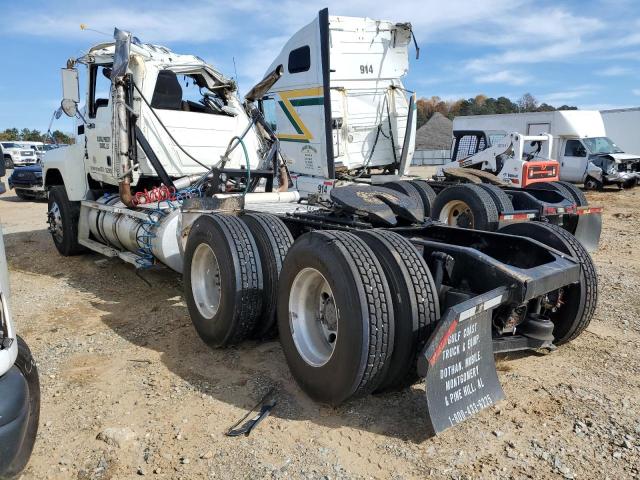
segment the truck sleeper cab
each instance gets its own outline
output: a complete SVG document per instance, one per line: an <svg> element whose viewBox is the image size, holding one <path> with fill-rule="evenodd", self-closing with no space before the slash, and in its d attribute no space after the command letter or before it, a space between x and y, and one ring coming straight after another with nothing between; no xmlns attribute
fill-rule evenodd
<svg viewBox="0 0 640 480"><path fill-rule="evenodd" d="M283 74L260 101L262 111L278 137L283 154L291 159L290 171L301 194L328 190L324 182L334 180L350 182L367 179L377 173L378 183L386 181L382 174L399 177L408 173L415 146L415 95L405 89L402 80L408 71L409 46L412 38L411 24L341 16L330 16L323 10L316 20L303 28L289 39L267 71L283 68Z"/></svg>

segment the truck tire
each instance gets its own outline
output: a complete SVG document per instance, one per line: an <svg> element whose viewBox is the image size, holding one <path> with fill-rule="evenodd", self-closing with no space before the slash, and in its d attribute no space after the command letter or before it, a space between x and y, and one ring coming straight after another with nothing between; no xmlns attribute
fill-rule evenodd
<svg viewBox="0 0 640 480"><path fill-rule="evenodd" d="M563 184L565 182L544 182L540 183L535 183L530 185L526 187L527 189L555 191L571 202L576 202L575 198L571 191Z"/></svg>
<svg viewBox="0 0 640 480"><path fill-rule="evenodd" d="M436 197L436 193L426 180L414 180L408 182L416 188L422 199L424 210L425 217L430 217L431 209Z"/></svg>
<svg viewBox="0 0 640 480"><path fill-rule="evenodd" d="M314 400L336 406L353 397L369 393L379 386L393 351L394 315L390 289L379 261L364 241L352 233L333 231L315 231L304 234L296 240L287 255L281 272L278 293L278 326L283 352L293 376L302 389Z"/></svg>
<svg viewBox="0 0 640 480"><path fill-rule="evenodd" d="M416 382L418 378L417 369L417 359L419 354L429 337L439 317L439 302L437 292L427 264L423 258L409 241L397 233L383 230L362 230L356 234L365 241L380 262L389 285L392 297L395 323L393 352L388 367L376 392L392 391L404 388Z"/></svg>
<svg viewBox="0 0 640 480"><path fill-rule="evenodd" d="M596 268L588 252L574 236L565 230L555 225L539 222L523 222L508 225L499 230L503 233L517 235L531 238L571 256L579 262L581 268L580 281L576 284L570 285L564 289L563 304L557 311L549 314L551 320L554 324L555 345L560 345L568 342L578 337L590 323L596 308L598 296L598 282Z"/></svg>
<svg viewBox="0 0 640 480"><path fill-rule="evenodd" d="M461 184L449 187L441 191L437 196L432 209L431 218L452 226L489 231L495 231L498 227L498 213L495 203L490 195L478 185Z"/></svg>
<svg viewBox="0 0 640 480"><path fill-rule="evenodd" d="M419 209L424 209L425 207L423 202L422 197L417 187L408 181L395 181L393 182L389 182L382 185L383 187L391 189L408 196L414 200L418 206Z"/></svg>
<svg viewBox="0 0 640 480"><path fill-rule="evenodd" d="M277 216L265 213L245 213L240 218L249 228L255 240L260 257L263 280L263 311L253 334L257 338L274 338L277 332L277 322L276 318L277 308L277 292L278 280L286 254L293 243L293 238L286 226Z"/></svg>
<svg viewBox="0 0 640 480"><path fill-rule="evenodd" d="M69 201L65 187L62 185L57 185L50 188L48 200L48 216L49 230L55 245L60 254L64 256L69 256L76 255L85 251L85 248L78 243L78 225L80 210L80 202L73 202Z"/></svg>
<svg viewBox="0 0 640 480"><path fill-rule="evenodd" d="M20 372L26 381L28 389L28 394L29 402L28 409L29 411L26 429L22 438L22 442L17 451L17 455L13 458L6 471L0 473L0 478L13 478L18 476L26 466L31 456L35 444L39 423L41 398L39 377L36 363L25 341L17 335L18 354L14 365Z"/></svg>
<svg viewBox="0 0 640 480"><path fill-rule="evenodd" d="M25 193L22 189L14 189L17 197L22 200L31 200L32 198L29 194Z"/></svg>
<svg viewBox="0 0 640 480"><path fill-rule="evenodd" d="M599 190L598 191L603 189L603 183L600 181L590 176L589 176L585 179L584 186L586 190L589 190Z"/></svg>
<svg viewBox="0 0 640 480"><path fill-rule="evenodd" d="M5 155L4 157L5 169L12 169L14 168L14 164L11 156L9 155Z"/></svg>
<svg viewBox="0 0 640 480"><path fill-rule="evenodd" d="M514 208L510 198L508 196L503 190L495 185L489 184L478 184L478 186L487 192L493 199L499 214L510 214L514 212Z"/></svg>
<svg viewBox="0 0 640 480"><path fill-rule="evenodd" d="M559 181L555 182L551 182L563 186L570 194L572 199L575 201L578 206L588 206L588 201L583 191L572 183L564 181Z"/></svg>
<svg viewBox="0 0 640 480"><path fill-rule="evenodd" d="M224 347L240 343L253 332L261 312L263 293L263 279L259 253L254 239L248 226L236 217L223 214L201 215L192 225L185 250L184 277L185 298L191 319L197 332L204 342L213 347Z"/></svg>

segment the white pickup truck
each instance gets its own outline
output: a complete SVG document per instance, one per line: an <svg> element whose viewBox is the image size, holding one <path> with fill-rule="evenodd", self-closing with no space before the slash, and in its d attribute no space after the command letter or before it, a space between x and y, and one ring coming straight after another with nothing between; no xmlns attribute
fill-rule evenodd
<svg viewBox="0 0 640 480"><path fill-rule="evenodd" d="M37 163L38 158L35 151L29 147L25 147L21 143L12 141L10 142L0 142L0 148L4 161L5 168L13 168L14 166L29 165Z"/></svg>

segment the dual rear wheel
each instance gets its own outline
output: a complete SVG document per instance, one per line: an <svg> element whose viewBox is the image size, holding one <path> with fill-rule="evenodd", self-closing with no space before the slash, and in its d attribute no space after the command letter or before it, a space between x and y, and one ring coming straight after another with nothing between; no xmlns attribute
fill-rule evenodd
<svg viewBox="0 0 640 480"><path fill-rule="evenodd" d="M336 406L352 397L376 391L396 390L417 381L416 360L439 316L438 294L425 261L409 241L395 232L376 230L355 233L336 231L315 231L301 235L294 243L282 220L270 215L249 213L239 217L225 214L202 215L192 226L185 253L184 278L186 304L197 332L206 343L214 347L234 345L247 338L273 336L276 321L285 357L295 379L313 399Z"/></svg>

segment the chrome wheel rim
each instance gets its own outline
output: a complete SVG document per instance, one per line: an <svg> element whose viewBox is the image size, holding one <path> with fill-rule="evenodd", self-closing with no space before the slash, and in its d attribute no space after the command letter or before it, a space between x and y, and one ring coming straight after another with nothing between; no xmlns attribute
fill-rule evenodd
<svg viewBox="0 0 640 480"><path fill-rule="evenodd" d="M289 321L293 340L299 354L307 364L316 367L321 367L329 361L334 352L338 336L339 314L331 288L325 277L317 270L313 268L305 268L296 275L292 285L289 298Z"/></svg>
<svg viewBox="0 0 640 480"><path fill-rule="evenodd" d="M58 204L54 201L52 203L48 213L49 230L52 235L54 239L57 243L61 243L63 240L63 228L62 224L61 211Z"/></svg>
<svg viewBox="0 0 640 480"><path fill-rule="evenodd" d="M466 202L459 200L452 200L446 204L442 209L439 216L439 221L440 221L449 225L473 229L474 227L474 216L469 206Z"/></svg>
<svg viewBox="0 0 640 480"><path fill-rule="evenodd" d="M216 314L220 306L221 292L220 269L217 257L209 245L205 243L202 243L196 247L193 255L190 274L191 278L191 286L193 297L199 312L205 319L212 319Z"/></svg>

